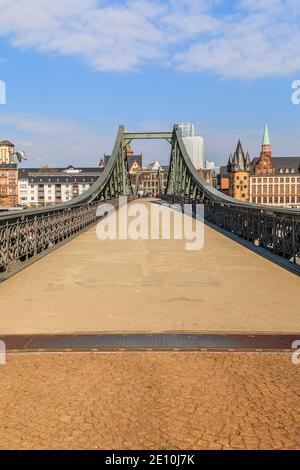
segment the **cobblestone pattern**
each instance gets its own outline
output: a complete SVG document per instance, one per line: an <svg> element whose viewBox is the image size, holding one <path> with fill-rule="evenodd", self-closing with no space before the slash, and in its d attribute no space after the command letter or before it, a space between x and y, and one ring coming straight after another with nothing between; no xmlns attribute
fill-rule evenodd
<svg viewBox="0 0 300 470"><path fill-rule="evenodd" d="M123 352L119 353L77 353L9 355L7 364L0 367L1 400L0 405L0 449L159 449L300 449L299 411L300 366L292 365L289 354L211 353Z"/></svg>

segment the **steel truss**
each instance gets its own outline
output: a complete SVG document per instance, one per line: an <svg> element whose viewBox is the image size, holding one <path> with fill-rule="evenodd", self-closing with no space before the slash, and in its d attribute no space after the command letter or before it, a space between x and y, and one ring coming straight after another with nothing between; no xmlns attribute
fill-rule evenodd
<svg viewBox="0 0 300 470"><path fill-rule="evenodd" d="M172 132L142 133L129 133L124 131L124 127L120 125L112 154L106 167L96 182L81 195L63 204L12 213L5 213L0 216L0 276L16 264L35 256L79 233L97 220L97 208L101 201L109 201L116 207L118 203L118 196L124 195L134 198L131 185L125 148L132 139L164 139L171 143L171 154L166 192L163 193L160 171L158 175L160 197L172 203L183 205L192 203L193 207L198 203L204 204L206 220L225 230L266 249L294 263L299 263L300 255L300 211L240 202L212 188L196 171L186 151L179 128L175 125Z"/></svg>

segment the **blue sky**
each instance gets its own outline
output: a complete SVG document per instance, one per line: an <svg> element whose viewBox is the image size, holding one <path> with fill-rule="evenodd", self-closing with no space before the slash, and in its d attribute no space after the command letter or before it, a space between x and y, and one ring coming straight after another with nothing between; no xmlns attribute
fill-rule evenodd
<svg viewBox="0 0 300 470"><path fill-rule="evenodd" d="M205 137L206 157L219 163L225 162L240 136L245 149L249 150L252 157L258 156L264 122L268 119L274 156L298 156L300 152L300 106L291 104L292 82L300 78L300 9L299 0L205 0L130 0L126 1L68 0L0 0L0 79L5 81L7 88L7 105L0 105L0 138L12 140L19 150L25 150L28 154L27 166L50 165L96 165L103 154L111 152L118 124L124 124L128 130L169 130L175 122L188 121L194 122L199 133ZM158 159L166 164L169 158L169 144L157 142L136 142L134 150L143 152L145 163Z"/></svg>

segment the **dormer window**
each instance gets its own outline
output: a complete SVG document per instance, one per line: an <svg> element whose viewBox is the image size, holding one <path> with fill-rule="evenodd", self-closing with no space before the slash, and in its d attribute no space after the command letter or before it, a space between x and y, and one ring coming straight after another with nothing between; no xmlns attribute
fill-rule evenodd
<svg viewBox="0 0 300 470"><path fill-rule="evenodd" d="M285 170L285 173L289 173L289 169L287 167Z"/></svg>
<svg viewBox="0 0 300 470"><path fill-rule="evenodd" d="M283 173L283 169L281 167L279 170L279 173Z"/></svg>
<svg viewBox="0 0 300 470"><path fill-rule="evenodd" d="M295 169L293 167L291 170L291 173L295 173Z"/></svg>

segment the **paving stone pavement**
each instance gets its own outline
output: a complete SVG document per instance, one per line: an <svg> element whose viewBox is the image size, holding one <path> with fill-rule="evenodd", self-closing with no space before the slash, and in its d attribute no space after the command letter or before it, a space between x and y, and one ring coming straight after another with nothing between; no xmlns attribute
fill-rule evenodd
<svg viewBox="0 0 300 470"><path fill-rule="evenodd" d="M159 449L300 449L299 411L300 366L292 365L290 354L245 353L149 352L25 354L8 355L7 364L0 366L0 449Z"/></svg>

